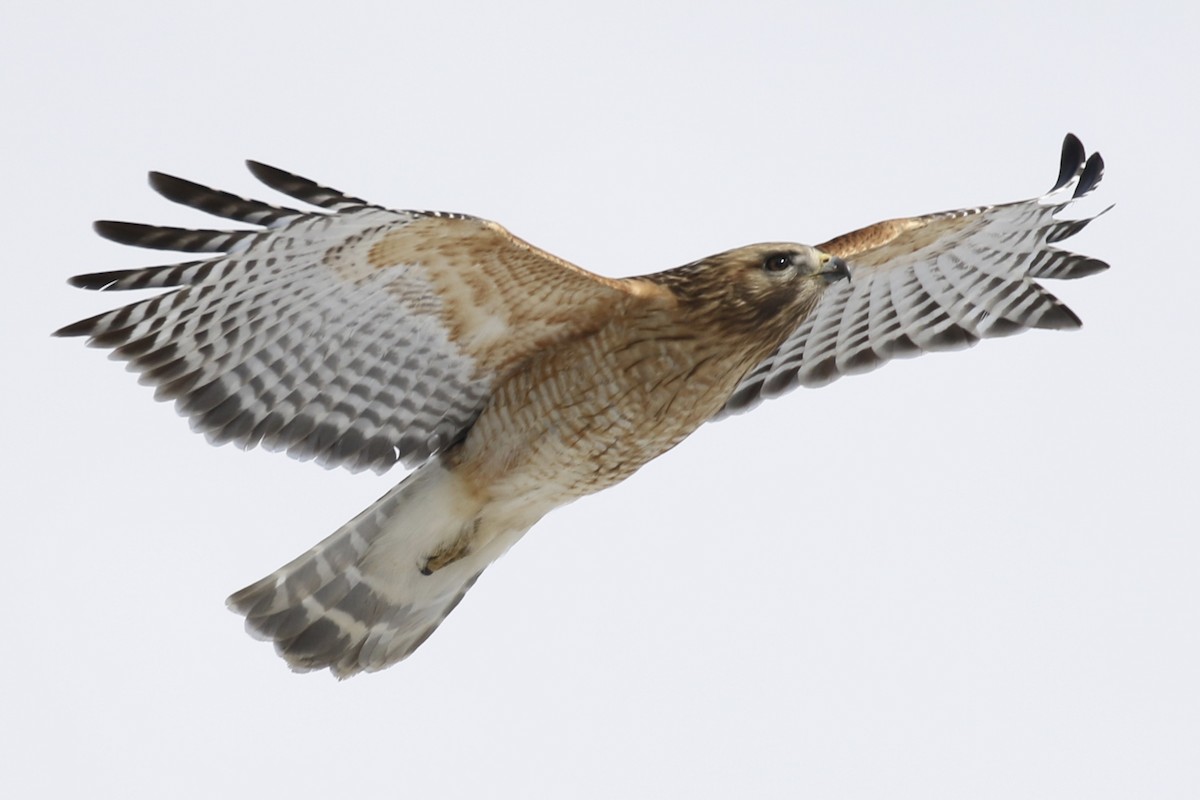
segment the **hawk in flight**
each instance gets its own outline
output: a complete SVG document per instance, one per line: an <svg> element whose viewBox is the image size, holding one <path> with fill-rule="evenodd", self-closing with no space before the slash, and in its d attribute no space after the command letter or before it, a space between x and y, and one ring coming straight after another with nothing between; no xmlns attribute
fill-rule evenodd
<svg viewBox="0 0 1200 800"><path fill-rule="evenodd" d="M1054 188L1035 199L884 221L813 246L779 242L749 245L650 275L615 280L590 273L516 237L494 222L456 213L389 210L257 162L248 167L263 184L314 208L296 209L250 200L154 171L150 185L169 200L252 227L199 231L101 220L94 228L102 237L135 246L203 254L186 263L79 275L71 284L96 291L165 288L170 291L64 327L56 335L83 336L123 360L213 443L261 446L330 467L384 471L398 462L417 469L379 500L302 556L228 598L229 605L296 670L330 669L338 678L386 668L412 653L454 608L483 571L548 511L619 482L712 419L741 412L797 386L819 386L896 358L956 348L1031 328L1075 329L1080 320L1037 281L1091 275L1108 265L1055 247L1094 219L1057 220L1057 213L1098 186L1104 163L1068 134Z"/></svg>

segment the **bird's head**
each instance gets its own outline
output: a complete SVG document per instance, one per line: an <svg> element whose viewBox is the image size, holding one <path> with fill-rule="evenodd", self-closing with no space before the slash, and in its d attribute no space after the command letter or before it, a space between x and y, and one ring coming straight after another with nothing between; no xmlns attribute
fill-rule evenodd
<svg viewBox="0 0 1200 800"><path fill-rule="evenodd" d="M713 324L765 338L776 328L783 337L804 319L830 284L851 277L844 260L810 246L791 243L763 243L743 247L717 254L678 268L649 277L670 289L683 305L710 319Z"/></svg>

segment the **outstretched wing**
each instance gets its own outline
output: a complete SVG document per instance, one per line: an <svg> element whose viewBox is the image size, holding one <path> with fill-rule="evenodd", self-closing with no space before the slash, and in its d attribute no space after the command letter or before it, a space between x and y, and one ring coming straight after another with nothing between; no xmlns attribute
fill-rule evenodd
<svg viewBox="0 0 1200 800"><path fill-rule="evenodd" d="M545 345L598 325L624 291L621 283L596 276L523 242L494 223L464 215L387 210L263 164L247 162L253 174L270 187L322 210L306 211L267 205L159 173L150 173L151 187L172 201L258 227L247 230L192 230L103 221L94 226L101 236L135 246L209 254L202 260L166 266L79 275L69 282L84 289L111 290L181 287L62 328L56 335L86 336L137 371L214 443L233 442L245 448L259 445L326 465L383 471L399 460L417 464L460 437L481 410L497 377Z"/></svg>
<svg viewBox="0 0 1200 800"><path fill-rule="evenodd" d="M1093 190L1102 178L1103 162L1098 153L1087 157L1080 140L1069 133L1064 141L1059 179L1047 195L1024 201L886 221L838 237L818 247L847 261L851 279L830 285L814 309L781 346L747 374L731 396L721 414L738 413L799 386L819 387L845 375L869 371L891 359L970 346L982 338L1007 335L1031 328L1077 328L1081 322L1035 279L1084 277L1108 268L1103 262L1059 249L1052 246L1078 232L1094 218L1064 221L1055 220L1056 213Z"/></svg>

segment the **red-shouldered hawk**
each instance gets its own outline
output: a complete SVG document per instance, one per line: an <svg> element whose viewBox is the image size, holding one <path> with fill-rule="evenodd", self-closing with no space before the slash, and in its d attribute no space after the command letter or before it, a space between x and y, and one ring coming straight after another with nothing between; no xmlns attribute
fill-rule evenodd
<svg viewBox="0 0 1200 800"><path fill-rule="evenodd" d="M172 201L255 227L235 230L190 230L98 221L98 234L123 244L206 254L196 262L76 276L72 285L101 290L172 288L170 292L64 327L57 335L89 337L94 346L111 348L213 442L265 447L332 467L385 471L398 461L418 468L385 496L304 555L228 599L254 635L271 640L294 670L330 669L338 678L384 668L412 654L456 605L485 568L553 508L615 484L681 441L707 420L745 409L799 385L817 386L898 357L957 347L1030 328L1075 328L1080 320L1035 280L1081 277L1107 265L1054 247L1093 219L1057 221L1055 214L1099 184L1104 163L1068 134L1056 184L1037 199L882 222L813 247L789 243L756 243L662 272L623 280L599 277L532 246L492 222L460 214L388 210L254 161L248 167L266 185L321 210L297 210L249 200L160 173L150 173L151 187Z"/></svg>

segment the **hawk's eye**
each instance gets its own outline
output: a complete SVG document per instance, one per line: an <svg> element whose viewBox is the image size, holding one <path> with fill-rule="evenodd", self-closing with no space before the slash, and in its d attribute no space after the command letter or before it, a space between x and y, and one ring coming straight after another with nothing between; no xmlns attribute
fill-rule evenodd
<svg viewBox="0 0 1200 800"><path fill-rule="evenodd" d="M792 266L792 256L786 253L775 253L766 257L762 264L762 270L769 272L780 272L785 270Z"/></svg>

